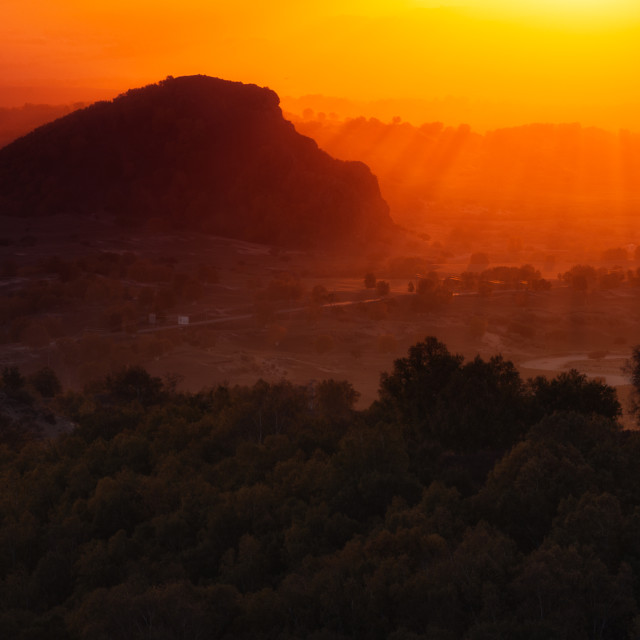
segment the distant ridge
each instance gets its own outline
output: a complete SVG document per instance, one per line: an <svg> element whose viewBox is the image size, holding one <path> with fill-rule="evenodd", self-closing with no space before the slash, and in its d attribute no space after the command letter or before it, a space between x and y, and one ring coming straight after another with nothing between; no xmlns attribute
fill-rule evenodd
<svg viewBox="0 0 640 640"><path fill-rule="evenodd" d="M43 126L0 149L0 214L26 217L65 214L113 216L125 225L163 229L191 229L259 242L305 246L373 238L393 228L388 208L381 196L376 178L364 163L337 160L320 150L313 140L297 133L292 124L283 118L277 95L269 89L203 76L172 78L128 92L109 102L99 102Z"/></svg>

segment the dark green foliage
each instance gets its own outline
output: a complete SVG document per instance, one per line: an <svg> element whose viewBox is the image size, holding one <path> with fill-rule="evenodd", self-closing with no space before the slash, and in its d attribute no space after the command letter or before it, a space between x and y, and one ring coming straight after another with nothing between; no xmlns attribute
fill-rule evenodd
<svg viewBox="0 0 640 640"><path fill-rule="evenodd" d="M360 395L348 381L323 380L315 387L315 399L317 407L322 416L329 419L334 422L342 420L347 420L352 417L353 410L355 403Z"/></svg>
<svg viewBox="0 0 640 640"><path fill-rule="evenodd" d="M391 375L384 373L381 378L380 395L382 404L385 410L396 413L405 423L419 425L435 406L439 403L441 395L451 377L460 370L463 359L460 355L451 355L445 345L429 336L425 341L411 347L407 358L394 361L394 371Z"/></svg>
<svg viewBox="0 0 640 640"><path fill-rule="evenodd" d="M390 290L390 286L388 282L383 280L378 280L375 286L377 295L383 297L389 295Z"/></svg>
<svg viewBox="0 0 640 640"><path fill-rule="evenodd" d="M551 380L543 377L537 377L529 382L536 404L535 412L538 418L551 414L555 411L575 411L587 414L591 413L601 415L614 420L620 417L622 413L621 406L617 399L615 389L595 380L588 380L586 375L580 373L573 369L566 373L562 373Z"/></svg>
<svg viewBox="0 0 640 640"><path fill-rule="evenodd" d="M631 409L635 415L638 423L640 424L640 345L637 345L633 348L631 357L626 366L626 371L630 378L631 383L633 387L633 395Z"/></svg>
<svg viewBox="0 0 640 640"><path fill-rule="evenodd" d="M195 394L179 393L139 368L123 370L80 394L66 394L55 399L79 425L74 432L50 441L0 449L0 631L3 637L87 640L114 638L322 639L588 639L617 640L637 634L640 591L640 514L639 433L620 430L614 393L572 374L550 381L522 382L513 365L498 356L466 362L432 337L414 346L382 381L379 401L365 413L353 409L357 394L349 383L330 380L306 387L261 381L250 387L215 387Z"/></svg>
<svg viewBox="0 0 640 640"><path fill-rule="evenodd" d="M121 403L127 403L136 401L146 407L158 402L161 399L162 379L150 376L142 367L136 366L126 368L115 374L108 377L105 382L105 387L115 401Z"/></svg>
<svg viewBox="0 0 640 640"><path fill-rule="evenodd" d="M428 338L410 349L408 357L394 361L394 373L382 375L380 394L382 410L391 415L396 415L405 426L407 437L421 447L427 439L434 440L446 447L461 451L469 451L485 448L508 447L524 434L526 414L525 388L514 365L497 356L486 362L478 357L464 365L462 356L450 354L445 346L434 338Z"/></svg>
<svg viewBox="0 0 640 640"><path fill-rule="evenodd" d="M578 496L594 487L594 471L578 450L571 446L555 441L548 442L527 440L514 447L494 468L478 496L482 512L511 536L525 549L535 548L541 543L548 532L562 500Z"/></svg>
<svg viewBox="0 0 640 640"><path fill-rule="evenodd" d="M62 391L62 387L56 373L49 367L44 367L29 377L29 382L42 397L49 398L56 396Z"/></svg>
<svg viewBox="0 0 640 640"><path fill-rule="evenodd" d="M4 367L2 373L2 385L5 391L9 393L19 392L25 385L26 381L20 372L18 367L14 366Z"/></svg>
<svg viewBox="0 0 640 640"><path fill-rule="evenodd" d="M571 411L602 416L615 421L621 414L621 408L613 388L573 371L549 380L539 377L524 384L514 364L497 355L485 361L478 357L465 364L461 356L450 354L445 345L429 337L409 349L409 356L395 361L393 373L381 376L380 400L376 409L388 418L395 417L403 424L407 438L421 447L429 439L456 451L475 451L485 448L503 450L519 441L530 427L544 417L558 411Z"/></svg>
<svg viewBox="0 0 640 640"><path fill-rule="evenodd" d="M16 420L4 415L0 415L0 445L3 445L13 450L18 450L34 439L34 431L25 420Z"/></svg>

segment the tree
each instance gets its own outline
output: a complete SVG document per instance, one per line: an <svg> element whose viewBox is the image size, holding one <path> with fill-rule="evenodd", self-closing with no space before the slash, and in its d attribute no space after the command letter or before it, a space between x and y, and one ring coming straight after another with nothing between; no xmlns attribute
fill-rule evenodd
<svg viewBox="0 0 640 640"><path fill-rule="evenodd" d="M55 372L50 367L46 366L36 372L29 377L29 381L31 384L42 397L49 398L56 396L61 392L62 388L59 380Z"/></svg>
<svg viewBox="0 0 640 640"><path fill-rule="evenodd" d="M529 633L516 637L565 638L612 638L626 637L636 611L635 599L633 595L632 574L628 565L622 564L616 572L608 571L605 565L587 549L579 549L573 546L563 547L556 544L545 544L526 557L520 570L512 585L512 592L517 601L516 617ZM531 634L531 629L537 627L538 634Z"/></svg>
<svg viewBox="0 0 640 640"><path fill-rule="evenodd" d="M380 401L383 409L400 420L410 440L416 447L430 438L455 451L472 451L484 448L503 448L513 445L526 431L526 414L525 389L518 372L512 363L497 355L486 362L479 357L463 365L463 356L450 354L445 345L431 336L409 349L409 357L394 361L394 372L381 376Z"/></svg>
<svg viewBox="0 0 640 640"><path fill-rule="evenodd" d="M25 383L25 379L20 372L19 368L16 366L12 366L8 367L4 367L2 373L2 380L3 386L7 391L14 392L18 391L24 387Z"/></svg>
<svg viewBox="0 0 640 640"><path fill-rule="evenodd" d="M585 292L593 288L597 280L597 273L594 267L587 265L575 265L568 271L563 274L560 274L559 278L568 284L574 291Z"/></svg>
<svg viewBox="0 0 640 640"><path fill-rule="evenodd" d="M105 382L106 389L112 394L114 399L126 403L136 401L140 402L144 406L152 405L160 400L163 385L161 379L157 377L152 377L146 370L139 366L133 366L123 369L115 374L108 376Z"/></svg>
<svg viewBox="0 0 640 640"><path fill-rule="evenodd" d="M601 256L602 262L607 262L619 264L626 264L629 258L627 249L623 247L618 247L616 248L609 248L602 252Z"/></svg>
<svg viewBox="0 0 640 640"><path fill-rule="evenodd" d="M551 380L541 376L531 379L528 383L534 395L535 410L539 419L546 415L550 415L555 411L573 411L588 414L598 414L614 420L620 417L622 412L615 388L594 380L588 380L586 375L580 374L577 370L573 369L568 372L563 372Z"/></svg>
<svg viewBox="0 0 640 640"><path fill-rule="evenodd" d="M421 295L426 295L434 293L438 287L439 283L438 275L433 271L428 273L426 278L419 277L416 292Z"/></svg>
<svg viewBox="0 0 640 640"><path fill-rule="evenodd" d="M511 575L516 565L517 549L513 541L498 530L481 521L478 525L467 529L461 542L452 557L451 580L455 586L460 604L460 615L468 615L468 623L478 619L495 619L503 614L506 602L504 595Z"/></svg>
<svg viewBox="0 0 640 640"><path fill-rule="evenodd" d="M635 417L638 424L640 424L640 345L633 346L631 357L625 366L625 371L630 377L633 390L630 408Z"/></svg>
<svg viewBox="0 0 640 640"><path fill-rule="evenodd" d="M476 252L472 253L469 259L469 270L481 271L487 267L490 262L489 258L487 254L483 252Z"/></svg>
<svg viewBox="0 0 640 640"><path fill-rule="evenodd" d="M316 387L315 392L318 409L322 415L332 420L349 418L352 414L354 406L360 395L348 381L337 381L330 379L321 381Z"/></svg>
<svg viewBox="0 0 640 640"><path fill-rule="evenodd" d="M444 344L433 337L428 337L410 348L407 357L396 360L392 374L382 373L379 393L381 402L387 409L399 414L404 422L411 424L421 423L439 401L442 392L452 375L460 369L463 359L461 355L452 355Z"/></svg>
<svg viewBox="0 0 640 640"><path fill-rule="evenodd" d="M390 286L388 282L382 280L378 280L375 286L376 292L379 296L383 297L388 295L390 291Z"/></svg>
<svg viewBox="0 0 640 640"><path fill-rule="evenodd" d="M507 449L523 437L527 429L527 417L526 388L520 377L519 373L511 361L504 360L501 356L494 356L485 361L478 356L474 360L465 363L460 372L454 376L447 390L444 418L435 423L434 428L440 441L459 451L473 451L489 448Z"/></svg>
<svg viewBox="0 0 640 640"><path fill-rule="evenodd" d="M516 445L506 456L496 464L478 498L481 512L487 515L490 522L512 537L523 551L529 551L539 546L549 533L560 504L569 497L576 497L592 489L595 478L594 471L577 448L570 444L549 440L526 440Z"/></svg>
<svg viewBox="0 0 640 640"><path fill-rule="evenodd" d="M367 274L366 272L364 279L364 283L366 288L375 288L376 286L376 278L374 274L370 272L368 272Z"/></svg>
<svg viewBox="0 0 640 640"><path fill-rule="evenodd" d="M324 304L330 301L331 295L326 288L322 284L318 284L313 287L311 294L312 299L314 303L319 305Z"/></svg>

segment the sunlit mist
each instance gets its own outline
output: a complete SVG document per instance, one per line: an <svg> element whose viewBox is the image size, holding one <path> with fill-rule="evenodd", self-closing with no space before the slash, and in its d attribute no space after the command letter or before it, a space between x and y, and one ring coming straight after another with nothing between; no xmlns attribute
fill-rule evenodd
<svg viewBox="0 0 640 640"><path fill-rule="evenodd" d="M41 0L4 5L0 31L0 102L8 106L32 102L59 103L110 97L119 92L170 75L201 73L271 87L283 98L312 94L368 102L392 99L398 101L398 114L418 124L433 118L433 114L409 105L408 101L452 101L465 106L438 117L453 125L465 122L477 130L539 122L576 122L608 128L640 130L640 86L634 81L640 36L637 4L629 1L522 0L517 2L467 0L427 2L405 1L297 3L283 0L267 4L252 2L240 6L191 0L183 2L100 2L89 5L69 0L52 5ZM365 115L384 116L380 104Z"/></svg>

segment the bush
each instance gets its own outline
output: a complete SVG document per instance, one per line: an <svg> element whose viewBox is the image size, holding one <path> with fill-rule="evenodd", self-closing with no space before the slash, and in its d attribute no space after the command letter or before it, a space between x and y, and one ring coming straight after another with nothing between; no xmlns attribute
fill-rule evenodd
<svg viewBox="0 0 640 640"><path fill-rule="evenodd" d="M376 292L379 296L385 296L389 295L390 291L390 286L388 282L381 280L377 281L375 286Z"/></svg>
<svg viewBox="0 0 640 640"><path fill-rule="evenodd" d="M29 382L40 395L45 398L50 398L59 394L62 390L61 384L54 370L47 366L45 366L36 372L29 377Z"/></svg>
<svg viewBox="0 0 640 640"><path fill-rule="evenodd" d="M16 365L9 367L5 367L2 372L2 381L4 389L9 392L13 392L18 391L23 388L26 382L19 369Z"/></svg>

